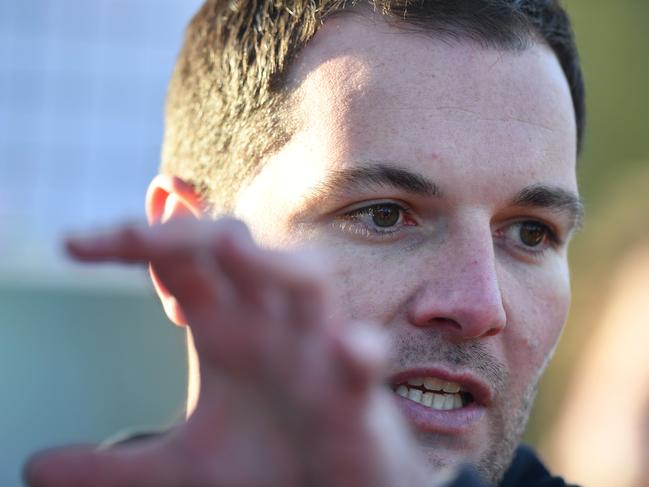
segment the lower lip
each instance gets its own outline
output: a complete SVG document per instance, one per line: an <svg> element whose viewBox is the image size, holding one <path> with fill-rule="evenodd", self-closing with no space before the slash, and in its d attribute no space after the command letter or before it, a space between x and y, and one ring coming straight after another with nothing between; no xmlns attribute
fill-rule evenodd
<svg viewBox="0 0 649 487"><path fill-rule="evenodd" d="M395 399L398 406L409 422L413 425L420 431L442 434L457 435L469 432L474 429L485 413L485 408L475 403L471 403L462 408L451 410L436 410L423 405L395 394Z"/></svg>

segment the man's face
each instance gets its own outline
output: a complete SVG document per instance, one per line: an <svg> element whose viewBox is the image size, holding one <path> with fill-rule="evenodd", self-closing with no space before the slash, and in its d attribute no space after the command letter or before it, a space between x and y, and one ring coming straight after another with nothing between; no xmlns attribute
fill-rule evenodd
<svg viewBox="0 0 649 487"><path fill-rule="evenodd" d="M393 341L390 369L396 401L414 426L424 452L434 468L467 460L477 465L489 479L498 478L510 460L525 423L536 384L560 334L568 310L570 293L566 246L576 219L575 126L569 89L556 59L548 47L535 45L521 52L488 49L468 41L445 41L391 27L382 20L350 15L329 20L295 64L290 74L299 94L297 113L304 123L291 141L269 160L255 180L241 193L235 210L262 243L275 247L315 246L324 250L336 272L336 294L346 318L373 320L385 326Z"/></svg>

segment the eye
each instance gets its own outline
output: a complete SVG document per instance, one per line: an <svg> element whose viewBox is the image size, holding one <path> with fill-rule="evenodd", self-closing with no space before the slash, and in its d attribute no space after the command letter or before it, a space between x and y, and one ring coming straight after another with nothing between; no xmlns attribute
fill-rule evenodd
<svg viewBox="0 0 649 487"><path fill-rule="evenodd" d="M399 221L401 217L402 208L395 204L381 204L371 206L365 209L367 213L371 218L372 222L378 227L383 228L387 228L395 226Z"/></svg>
<svg viewBox="0 0 649 487"><path fill-rule="evenodd" d="M499 236L503 237L515 247L527 252L540 253L554 246L558 246L560 242L555 233L549 226L539 221L534 220L518 221L511 224L502 231L498 232Z"/></svg>
<svg viewBox="0 0 649 487"><path fill-rule="evenodd" d="M368 205L347 212L337 217L336 221L343 230L359 235L368 237L377 236L388 236L396 234L404 227L417 225L410 214L408 208L399 204L391 202L383 202Z"/></svg>
<svg viewBox="0 0 649 487"><path fill-rule="evenodd" d="M536 247L542 244L548 237L549 227L534 221L527 221L520 223L518 231L520 240L525 245L529 247Z"/></svg>

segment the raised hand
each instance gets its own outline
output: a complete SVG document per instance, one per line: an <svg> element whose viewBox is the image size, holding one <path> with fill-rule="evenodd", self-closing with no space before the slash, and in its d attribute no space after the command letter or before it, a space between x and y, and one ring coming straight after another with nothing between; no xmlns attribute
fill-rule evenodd
<svg viewBox="0 0 649 487"><path fill-rule="evenodd" d="M330 296L326 272L318 266L318 259L260 249L253 242L244 225L236 220L202 221L186 219L151 227L128 225L106 233L68 241L69 252L78 260L98 262L150 263L152 274L160 291L174 298L169 301L178 320L190 326L199 361L201 381L198 403L188 420L161 437L101 451L91 446L69 447L37 455L26 467L26 482L35 487L116 486L350 486L413 485L407 478L424 486L421 464L388 393L381 384L382 346L381 336L367 324L351 323L338 317Z"/></svg>

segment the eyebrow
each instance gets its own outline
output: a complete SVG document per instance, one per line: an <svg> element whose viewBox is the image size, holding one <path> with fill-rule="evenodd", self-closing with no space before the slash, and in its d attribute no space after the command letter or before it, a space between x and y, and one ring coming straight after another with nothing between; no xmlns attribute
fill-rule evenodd
<svg viewBox="0 0 649 487"><path fill-rule="evenodd" d="M313 190L313 194L317 197L334 193L345 193L368 188L387 186L405 191L414 195L433 197L441 195L439 188L434 182L419 174L384 163L367 163L357 167L331 171L328 177Z"/></svg>
<svg viewBox="0 0 649 487"><path fill-rule="evenodd" d="M314 188L307 201L313 201L327 196L348 193L359 190L386 186L402 190L414 195L428 197L440 197L442 193L438 185L433 181L420 174L385 163L375 163L369 162L356 167L330 171L328 177ZM578 195L564 188L540 184L535 184L523 188L509 201L512 206L531 208L544 208L569 213L572 228L579 228L583 225L584 215L584 203Z"/></svg>
<svg viewBox="0 0 649 487"><path fill-rule="evenodd" d="M573 192L560 187L537 184L529 186L524 188L512 198L511 203L514 206L533 208L545 208L566 212L570 215L572 227L579 228L583 225L585 210L583 200Z"/></svg>

